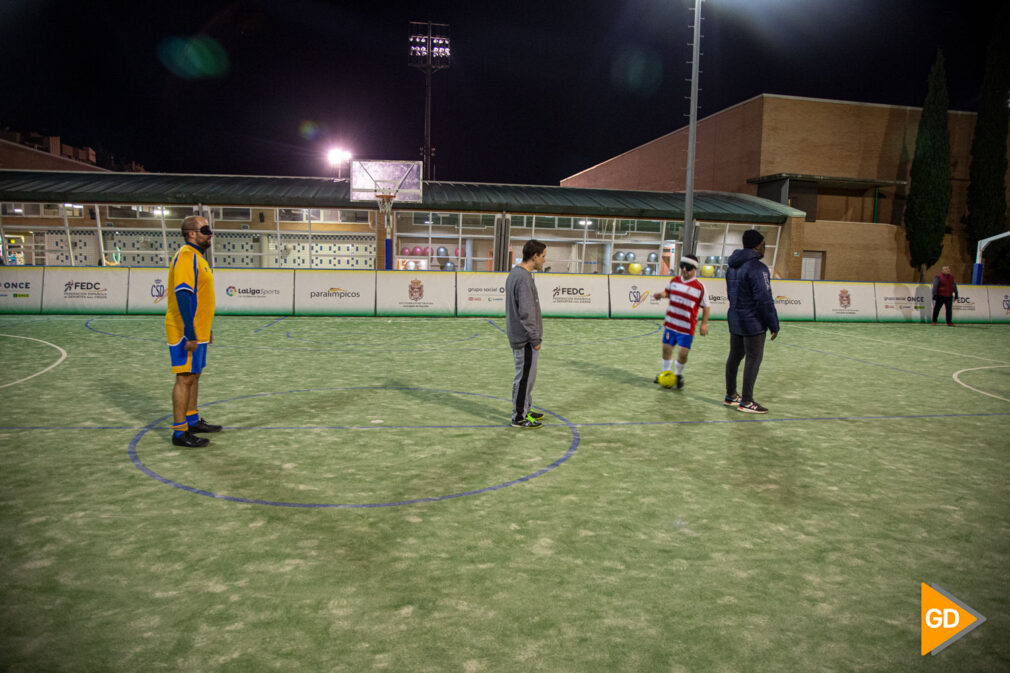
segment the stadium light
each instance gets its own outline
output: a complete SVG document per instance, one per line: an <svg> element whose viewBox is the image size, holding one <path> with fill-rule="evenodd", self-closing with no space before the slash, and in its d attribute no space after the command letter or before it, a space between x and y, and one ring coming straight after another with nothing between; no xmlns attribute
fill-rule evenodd
<svg viewBox="0 0 1010 673"><path fill-rule="evenodd" d="M431 145L431 77L433 72L450 67L451 50L448 24L438 24L429 22L410 22L408 65L422 70L426 76L425 127L425 138L422 153L424 179L432 180L432 158L434 151Z"/></svg>
<svg viewBox="0 0 1010 673"><path fill-rule="evenodd" d="M352 154L347 150L340 148L331 148L327 154L327 160L331 167L337 168L338 174L338 178L341 174L342 166L352 159Z"/></svg>

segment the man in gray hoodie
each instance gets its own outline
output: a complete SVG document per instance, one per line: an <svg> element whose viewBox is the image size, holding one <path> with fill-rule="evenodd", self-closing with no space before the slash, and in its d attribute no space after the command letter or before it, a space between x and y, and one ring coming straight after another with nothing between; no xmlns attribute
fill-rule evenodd
<svg viewBox="0 0 1010 673"><path fill-rule="evenodd" d="M510 271L506 281L506 333L514 355L515 371L512 394L513 408L511 426L522 428L541 428L543 414L531 410L531 395L537 372L537 357L542 343L542 316L532 271L542 271L546 255L546 244L531 238L523 247L523 260Z"/></svg>

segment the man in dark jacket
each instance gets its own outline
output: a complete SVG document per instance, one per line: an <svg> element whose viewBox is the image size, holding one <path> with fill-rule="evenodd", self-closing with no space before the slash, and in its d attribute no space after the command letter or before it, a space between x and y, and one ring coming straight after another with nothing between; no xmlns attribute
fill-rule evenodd
<svg viewBox="0 0 1010 673"><path fill-rule="evenodd" d="M753 390L763 356L763 350L767 331L771 331L771 340L775 339L779 330L779 323L771 290L769 271L766 265L761 262L765 249L764 235L753 229L745 232L743 236L743 249L736 250L730 257L726 274L726 284L729 301L728 320L730 335L730 352L725 366L726 386L725 405L737 407L740 412L766 414L768 409L753 401ZM738 368L744 357L746 361L744 368L742 394L738 394L736 387Z"/></svg>
<svg viewBox="0 0 1010 673"><path fill-rule="evenodd" d="M934 304L932 316L932 325L936 326L941 306L945 307L946 323L949 326L953 326L952 319L952 304L954 300L958 298L958 291L956 283L952 274L950 266L944 265L941 269L941 274L935 277L932 284L932 296Z"/></svg>

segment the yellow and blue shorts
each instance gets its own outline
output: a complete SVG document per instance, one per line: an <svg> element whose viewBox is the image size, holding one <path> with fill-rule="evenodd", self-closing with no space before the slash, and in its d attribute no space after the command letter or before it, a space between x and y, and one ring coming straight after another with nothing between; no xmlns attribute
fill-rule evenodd
<svg viewBox="0 0 1010 673"><path fill-rule="evenodd" d="M172 368L173 373L180 374L192 373L195 374L201 373L206 364L208 343L200 343L195 350L191 352L186 350L185 346L186 340L182 339L178 344L169 346Z"/></svg>

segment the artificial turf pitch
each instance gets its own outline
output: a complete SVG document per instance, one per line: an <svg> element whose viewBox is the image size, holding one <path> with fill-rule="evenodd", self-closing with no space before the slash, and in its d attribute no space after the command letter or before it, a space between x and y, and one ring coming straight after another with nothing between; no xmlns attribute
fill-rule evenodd
<svg viewBox="0 0 1010 673"><path fill-rule="evenodd" d="M681 391L651 383L659 368L660 334L654 321L548 319L533 400L546 414L546 427L527 431L508 427L513 364L500 319L219 317L200 391L201 415L226 427L206 449L184 450L169 444L171 374L160 318L152 317L0 315L0 542L0 669L7 671L548 671L997 671L1010 669L1008 571L1010 567L1010 326L785 323L777 341L767 343L755 398L771 410L767 417L744 414L722 406L727 325L714 321L709 337L696 337ZM938 584L984 615L989 621L936 656L919 656L919 583Z"/></svg>

